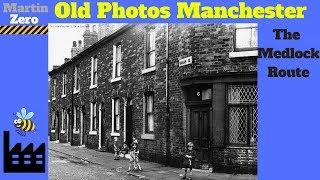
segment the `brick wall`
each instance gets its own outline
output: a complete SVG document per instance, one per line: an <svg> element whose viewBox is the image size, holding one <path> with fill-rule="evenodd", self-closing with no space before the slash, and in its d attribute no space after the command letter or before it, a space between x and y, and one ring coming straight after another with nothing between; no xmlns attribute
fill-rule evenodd
<svg viewBox="0 0 320 180"><path fill-rule="evenodd" d="M236 172L241 173L251 173L256 174L257 172L257 149L243 148L226 148L222 149L214 149L213 152L213 163L216 165L212 167L215 172L228 172L232 173Z"/></svg>
<svg viewBox="0 0 320 180"><path fill-rule="evenodd" d="M184 79L214 77L223 74L238 72L256 72L256 58L245 58L238 61L229 60L229 52L233 51L233 35L234 25L208 24L169 24L169 77L170 135L170 141L166 141L166 86L165 82L166 76L166 24L155 24L156 36L156 70L145 74L140 71L144 68L145 46L145 27L150 24L137 24L94 48L84 53L67 66L63 67L51 74L51 78L58 78L57 99L51 102L51 111L58 109L61 115L61 108L67 108L71 109L70 120L72 119L72 105L82 107L85 133L85 145L89 148L98 148L99 144L98 135L89 135L90 121L90 102L97 102L97 106L101 103L103 131L104 136L103 143L108 151L112 151L113 140L111 136L112 122L112 98L120 97L120 134L119 141L123 143L124 123L124 105L127 98L131 98L133 106L133 136L138 138L141 158L157 162L166 163L167 147L171 156L170 165L180 166L181 156L184 151L188 132L187 123L188 110L185 106L185 99L181 83ZM143 94L147 91L154 91L154 105L155 127L154 140L141 139L144 124L143 101ZM113 45L121 42L122 52L122 60L121 81L111 83L113 67L112 63ZM91 57L98 56L98 88L90 89ZM72 80L73 76L73 69L76 64L80 67L80 93L73 94ZM61 99L62 85L62 72L67 72L68 82L68 87L67 97ZM179 59L192 56L193 64L179 67ZM256 163L256 154L245 151L246 157L243 161ZM219 158L225 157L229 150L214 151ZM76 146L80 143L79 135L73 135L73 142ZM61 134L59 142L67 142L66 135ZM56 135L51 135L51 140L55 139ZM236 153L241 158L241 152ZM221 160L216 164L223 164Z"/></svg>
<svg viewBox="0 0 320 180"><path fill-rule="evenodd" d="M184 79L195 77L217 76L220 74L235 72L245 72L256 71L256 59L252 58L244 59L240 61L231 61L229 58L229 52L233 51L233 38L234 26L230 25L210 24L183 24L179 25L170 25L170 38L169 42L170 46L169 57L169 74L170 98L171 124L171 133L172 141L171 139L172 154L180 154L184 151L185 143L186 143L183 138L183 129L181 119L182 121L183 111L182 113L184 99L180 81ZM189 56L192 56L193 63L190 65L178 67L178 60Z"/></svg>

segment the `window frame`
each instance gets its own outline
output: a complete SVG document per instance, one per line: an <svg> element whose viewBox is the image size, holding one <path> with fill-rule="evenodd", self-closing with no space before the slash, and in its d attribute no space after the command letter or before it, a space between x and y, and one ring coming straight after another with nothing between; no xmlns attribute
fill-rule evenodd
<svg viewBox="0 0 320 180"><path fill-rule="evenodd" d="M250 43L251 45L252 39L252 29L257 29L258 32L258 25L255 23L250 23L246 24L243 24L240 28L239 24L237 28L237 24L234 30L234 36L233 34L234 44L234 51L237 52L246 51L250 51L257 50L258 48L258 34L257 37L257 47L245 47L241 48L237 47L237 30L240 29L251 29L251 34L250 39L251 37Z"/></svg>
<svg viewBox="0 0 320 180"><path fill-rule="evenodd" d="M120 127L121 113L121 109L120 98L116 97L117 98L113 98L112 103L113 103L112 106L113 107L112 112L112 131L113 133L117 133L119 132L121 128ZM118 107L116 107L117 103L118 101ZM118 110L118 112L115 111Z"/></svg>
<svg viewBox="0 0 320 180"><path fill-rule="evenodd" d="M97 103L95 102L91 102L90 105L90 130L89 134L95 134L96 136L97 130Z"/></svg>
<svg viewBox="0 0 320 180"><path fill-rule="evenodd" d="M76 65L74 69L74 93L76 93L80 91L80 76L79 69L79 65Z"/></svg>
<svg viewBox="0 0 320 180"><path fill-rule="evenodd" d="M56 118L56 113L57 112L53 111L51 113L51 132L55 132L56 126L56 120L57 116Z"/></svg>
<svg viewBox="0 0 320 180"><path fill-rule="evenodd" d="M67 72L64 72L62 76L62 97L65 97L67 93Z"/></svg>
<svg viewBox="0 0 320 180"><path fill-rule="evenodd" d="M146 29L145 38L145 69L147 69L155 67L156 63L156 32L155 27L150 27ZM151 57L150 59L151 53L154 53L154 65L151 65ZM151 37L151 31L154 36L153 41L153 46L150 45ZM153 47L153 49L150 48Z"/></svg>
<svg viewBox="0 0 320 180"><path fill-rule="evenodd" d="M144 125L145 123L144 132L146 134L154 134L155 130L154 121L155 117L154 116L154 94L156 94L152 91L148 91L144 93L145 98L144 99L144 108L145 106L144 111L145 111L144 113L145 117L144 122L145 122ZM153 130L150 130L149 127L150 126L149 123L149 115L152 115L153 117ZM152 111L150 112L148 112L149 106L148 107L149 103L148 104L149 97L152 97Z"/></svg>
<svg viewBox="0 0 320 180"><path fill-rule="evenodd" d="M97 87L98 81L98 58L96 54L95 56L91 57L91 78L90 89L93 88Z"/></svg>
<svg viewBox="0 0 320 180"><path fill-rule="evenodd" d="M79 133L79 129L80 129L78 126L78 122L80 122L80 107L78 106L74 106L74 110L73 119L74 117L73 132L75 133Z"/></svg>
<svg viewBox="0 0 320 180"><path fill-rule="evenodd" d="M257 89L257 84L255 83L241 83L243 84L238 83L236 84L226 84L226 93L225 97L226 101L225 107L226 105L226 117L227 121L226 122L226 142L228 146L235 147L249 147L256 148L257 146L257 138L255 143L254 141L254 144L251 144L251 140L252 125L251 127L253 120L252 116L253 112L253 108L255 108L257 109L258 102L257 101L254 103L247 103L249 102L243 103L229 103L229 86L236 85L254 85ZM242 107L246 108L247 112L247 119L246 126L247 130L246 135L246 143L231 143L230 140L230 107ZM258 124L258 120L257 118L257 122Z"/></svg>
<svg viewBox="0 0 320 180"><path fill-rule="evenodd" d="M122 48L121 43L115 43L117 44L113 45L113 70L112 75L113 79L119 78L121 77L122 61ZM118 68L119 66L119 70Z"/></svg>
<svg viewBox="0 0 320 180"><path fill-rule="evenodd" d="M53 79L53 83L52 96L52 100L55 100L56 98L56 93L57 83L57 79L55 78Z"/></svg>
<svg viewBox="0 0 320 180"><path fill-rule="evenodd" d="M66 131L65 123L67 122L67 109L66 108L62 108L61 115L62 115L61 122L61 132L59 133L65 133Z"/></svg>

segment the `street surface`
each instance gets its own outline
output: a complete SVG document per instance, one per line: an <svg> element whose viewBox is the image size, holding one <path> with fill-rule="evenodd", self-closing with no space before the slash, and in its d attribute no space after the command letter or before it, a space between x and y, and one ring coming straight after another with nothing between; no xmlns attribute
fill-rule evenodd
<svg viewBox="0 0 320 180"><path fill-rule="evenodd" d="M95 150L77 146L72 146L68 143L61 143L50 141L49 144L49 179L52 180L134 180L138 179L149 180L180 180L179 174L183 173L182 169L171 167L156 163L141 160L140 163L144 171L136 171L126 172L129 164L129 160L124 158L115 161L112 153L102 152ZM214 173L195 169L193 171L192 180L256 180L258 176L247 174L238 174Z"/></svg>
<svg viewBox="0 0 320 180"><path fill-rule="evenodd" d="M130 180L138 179L138 178L127 174L121 167L117 169L107 169L101 165L88 162L84 160L63 154L55 151L49 150L49 179L54 180L103 180L109 179L112 180L119 180L123 179Z"/></svg>

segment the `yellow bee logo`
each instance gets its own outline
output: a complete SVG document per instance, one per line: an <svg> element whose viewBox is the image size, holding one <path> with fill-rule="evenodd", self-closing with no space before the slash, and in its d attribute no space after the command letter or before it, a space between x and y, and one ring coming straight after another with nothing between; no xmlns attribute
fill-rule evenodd
<svg viewBox="0 0 320 180"><path fill-rule="evenodd" d="M34 114L33 112L28 112L27 114L27 111L24 107L23 109L22 107L21 112L17 112L16 115L17 119L14 120L14 125L17 129L17 133L23 136L25 136L27 131L28 132L34 131L36 130L36 126L34 122L33 122L31 118L35 115Z"/></svg>

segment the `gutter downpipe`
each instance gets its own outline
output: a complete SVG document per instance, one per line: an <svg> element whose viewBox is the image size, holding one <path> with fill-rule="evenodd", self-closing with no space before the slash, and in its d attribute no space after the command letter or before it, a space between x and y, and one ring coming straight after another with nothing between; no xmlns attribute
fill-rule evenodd
<svg viewBox="0 0 320 180"><path fill-rule="evenodd" d="M74 145L73 140L74 135L73 131L74 127L74 119L75 121L74 112L74 92L73 94L75 85L74 75L75 69L75 64L72 69L73 69L72 85L71 101L71 121L68 122L72 123L70 125L70 133L71 131L70 136L71 136L70 139L70 145Z"/></svg>
<svg viewBox="0 0 320 180"><path fill-rule="evenodd" d="M167 165L170 165L171 163L171 137L170 133L171 129L170 110L169 101L170 100L169 95L169 23L167 23L166 26L166 161Z"/></svg>

